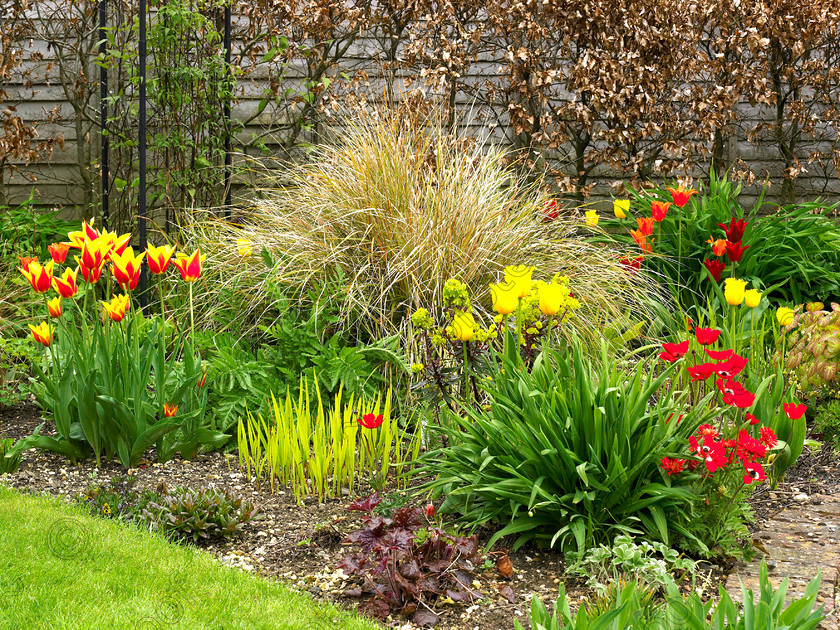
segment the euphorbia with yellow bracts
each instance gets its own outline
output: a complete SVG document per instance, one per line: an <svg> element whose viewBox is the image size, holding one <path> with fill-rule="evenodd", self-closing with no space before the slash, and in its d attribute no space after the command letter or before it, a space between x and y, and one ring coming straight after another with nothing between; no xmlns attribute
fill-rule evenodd
<svg viewBox="0 0 840 630"><path fill-rule="evenodd" d="M193 456L201 444L222 445L227 437L202 425L208 389L197 386L204 372L185 332L172 341L164 334L163 283L179 284L176 273L165 277L171 260L190 289L200 277L205 256L198 252L176 255L174 246L151 246L139 253L129 246L131 235L98 230L85 221L81 230L69 233L67 243L55 243L48 248L52 259L43 263L31 258L22 259L20 270L56 326L46 322L30 326L33 340L44 347L45 364L32 367L39 381L34 390L45 411L54 417L57 435L30 437L31 446L60 452L75 460L92 455L97 459L118 457L124 466L133 468L153 445L160 459L166 460L178 451L185 459ZM132 304L145 261L158 284L163 316L149 317ZM159 412L166 409L179 408L177 416ZM186 331L183 322L174 328ZM68 257L69 248L78 252Z"/></svg>
<svg viewBox="0 0 840 630"><path fill-rule="evenodd" d="M444 311L437 318L424 308L417 309L410 319L417 342L415 346L419 355L412 365L412 373L424 381L448 404L452 396L460 396L462 401L469 402L477 390L475 379L480 378L483 367L504 345L507 352L519 353L527 364L533 360L540 346L545 343L552 329L572 318L581 305L570 291L568 277L557 275L547 281L534 279L535 268L525 264L506 267L503 280L489 286L491 309L474 307L467 287L457 279L448 279L443 288ZM479 321L491 319L493 310L498 314L486 329ZM453 373L464 373L457 386L451 377ZM504 332L504 342L499 342L499 332ZM436 324L439 319L446 321L443 325Z"/></svg>

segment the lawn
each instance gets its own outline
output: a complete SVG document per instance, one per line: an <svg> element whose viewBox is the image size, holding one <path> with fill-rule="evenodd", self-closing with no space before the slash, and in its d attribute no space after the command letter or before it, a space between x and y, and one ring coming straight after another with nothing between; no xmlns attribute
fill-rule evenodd
<svg viewBox="0 0 840 630"><path fill-rule="evenodd" d="M377 628L375 623L324 604L316 604L307 596L292 591L283 585L222 565L208 555L191 547L177 546L160 537L114 521L91 518L80 509L50 498L28 496L0 486L0 588L3 604L0 610L0 628L111 629L185 628L194 629L270 628L319 630L329 628L360 630Z"/></svg>

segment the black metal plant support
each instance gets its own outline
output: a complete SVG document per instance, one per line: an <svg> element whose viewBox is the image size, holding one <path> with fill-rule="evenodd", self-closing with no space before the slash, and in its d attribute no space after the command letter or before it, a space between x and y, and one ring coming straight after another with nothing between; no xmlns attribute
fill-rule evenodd
<svg viewBox="0 0 840 630"><path fill-rule="evenodd" d="M138 138L139 156L139 193L138 206L139 247L142 252L147 246L146 222L147 218L146 197L146 47L146 0L140 0L139 13L139 122ZM145 263L141 268L139 285L140 291L140 303L145 313L147 306L147 272Z"/></svg>
<svg viewBox="0 0 840 630"><path fill-rule="evenodd" d="M101 58L99 86L100 90L100 114L101 136L101 192L102 214L102 228L107 229L109 220L109 138L107 134L107 121L108 107L107 103L108 91L108 76L105 57L107 52L107 0L99 0L99 22L100 54Z"/></svg>
<svg viewBox="0 0 840 630"><path fill-rule="evenodd" d="M224 10L224 36L226 80L229 88L226 95L224 110L225 128L225 166L224 170L225 212L225 219L229 220L231 216L231 168L232 164L231 145L231 95L232 91L231 46L231 8L228 2Z"/></svg>

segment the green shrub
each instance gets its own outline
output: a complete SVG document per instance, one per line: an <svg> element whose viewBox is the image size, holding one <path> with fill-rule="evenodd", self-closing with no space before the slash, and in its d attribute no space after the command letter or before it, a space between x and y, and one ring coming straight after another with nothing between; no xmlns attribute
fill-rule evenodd
<svg viewBox="0 0 840 630"><path fill-rule="evenodd" d="M164 486L159 489L159 497L148 497L137 518L138 522L145 525L152 531L157 531L174 538L196 542L206 542L214 539L230 537L240 530L243 524L253 520L258 511L250 503L228 491L211 488L198 490L177 487L169 488Z"/></svg>
<svg viewBox="0 0 840 630"><path fill-rule="evenodd" d="M802 598L794 598L788 606L784 605L787 592L787 577L776 590L768 578L766 564L762 562L759 577L759 591L757 601L751 589L742 586L743 608L739 607L720 584L718 602L713 599L706 602L694 591L684 598L672 587L664 602L656 602L650 589L635 582L613 584L607 594L580 608L573 616L570 610L564 587L560 587L553 614L549 613L543 603L535 595L532 601L530 623L532 630L674 630L685 628L693 630L814 630L824 617L822 608L814 610L821 578L818 574L808 585ZM515 630L523 630L522 625L516 620Z"/></svg>
<svg viewBox="0 0 840 630"><path fill-rule="evenodd" d="M687 392L672 396L659 390L675 371L672 365L655 376L642 361L630 373L620 370L603 345L599 365L586 357L577 341L562 352L546 351L538 356L530 372L521 368L521 362L502 355L490 365L489 377L481 385L490 403L485 407L467 407L465 418L450 413L442 429L445 445L421 457L423 471L437 476L425 486L447 497L441 509L459 513L462 520L473 526L493 521L509 522L489 542L509 534L518 534L516 546L532 539L569 551L581 550L619 535L643 533L667 543L671 533L690 534L675 524L677 514L685 514L694 495L687 488L669 480L660 468L661 458L679 452L696 429L710 414L702 404L686 409Z"/></svg>

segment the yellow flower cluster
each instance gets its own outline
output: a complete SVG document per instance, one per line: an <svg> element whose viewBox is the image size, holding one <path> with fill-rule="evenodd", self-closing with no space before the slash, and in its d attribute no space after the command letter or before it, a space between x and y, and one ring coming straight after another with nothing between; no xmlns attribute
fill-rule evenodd
<svg viewBox="0 0 840 630"><path fill-rule="evenodd" d="M750 308L756 308L760 304L763 294L754 289L746 289L747 283L744 279L726 278L724 288L724 296L728 304L734 306L738 306L744 303Z"/></svg>

